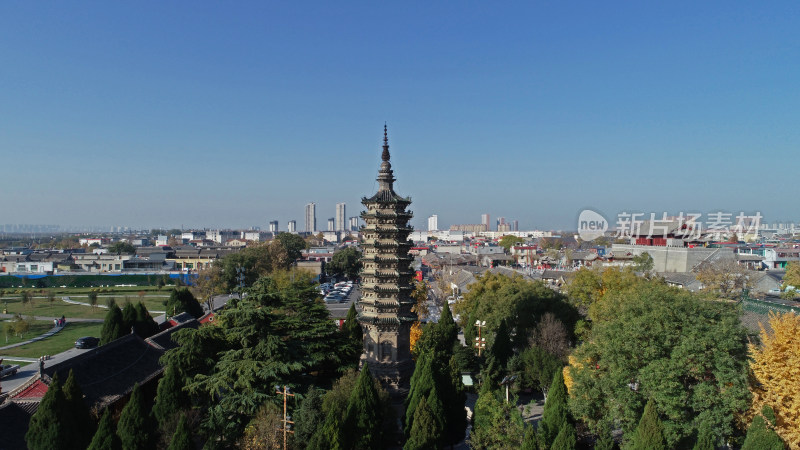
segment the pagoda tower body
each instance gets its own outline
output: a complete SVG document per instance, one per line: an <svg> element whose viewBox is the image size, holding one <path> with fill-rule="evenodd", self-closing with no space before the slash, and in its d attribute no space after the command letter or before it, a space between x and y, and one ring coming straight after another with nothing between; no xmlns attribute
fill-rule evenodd
<svg viewBox="0 0 800 450"><path fill-rule="evenodd" d="M362 309L358 319L364 331L364 354L361 362L368 364L371 372L387 389L396 394L406 392L414 366L410 351L410 327L418 319L411 307L416 303L411 297L413 271L409 268L412 258L408 254L411 244L407 239L412 230L408 223L413 213L405 210L411 203L410 198L401 197L393 189L394 176L391 167L387 132L385 126L382 160L378 176L379 190L371 197L362 199L362 203L367 209L360 214L365 223L361 229L363 240L360 305Z"/></svg>

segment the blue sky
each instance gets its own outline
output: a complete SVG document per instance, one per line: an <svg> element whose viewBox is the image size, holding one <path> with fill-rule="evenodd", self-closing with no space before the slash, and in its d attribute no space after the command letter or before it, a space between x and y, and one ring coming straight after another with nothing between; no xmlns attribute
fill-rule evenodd
<svg viewBox="0 0 800 450"><path fill-rule="evenodd" d="M304 204L315 201L320 228L339 202L347 202L348 216L360 212L360 197L374 192L384 122L388 122L397 192L413 197L414 225L422 228L428 215L438 213L440 224L477 223L482 212L519 220L521 228L574 228L579 211L588 206L613 217L618 211L667 212L759 211L769 220L797 220L798 171L800 135L800 5L796 2L506 2L455 2L3 2L0 6L0 168L0 223L107 224L140 227L264 227L272 219L302 223Z"/></svg>

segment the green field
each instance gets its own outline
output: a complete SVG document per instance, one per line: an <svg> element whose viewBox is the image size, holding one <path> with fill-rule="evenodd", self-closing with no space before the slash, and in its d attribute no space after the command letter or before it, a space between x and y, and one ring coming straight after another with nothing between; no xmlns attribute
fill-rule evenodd
<svg viewBox="0 0 800 450"><path fill-rule="evenodd" d="M92 336L99 337L103 324L101 323L68 323L67 326L60 332L46 339L26 345L7 350L1 351L2 355L7 356L14 356L36 358L45 355L54 355L74 347L74 343L78 338L86 336Z"/></svg>
<svg viewBox="0 0 800 450"><path fill-rule="evenodd" d="M64 316L68 318L92 318L101 319L105 317L107 309L103 308L71 304L63 302L59 296L53 302L49 302L46 297L34 297L33 304L23 304L18 297L5 297L0 300L0 312L7 310L7 314L17 314L50 317L59 317ZM98 304L106 304L109 299L114 298L118 306L122 307L127 299L132 303L143 302L148 311L165 311L164 302L168 299L162 294L154 294L150 296L126 295L100 294L98 298ZM72 295L70 299L81 302L89 302L88 296ZM150 313L154 316L160 313Z"/></svg>
<svg viewBox="0 0 800 450"><path fill-rule="evenodd" d="M10 321L5 321L0 329L0 347L8 345L12 345L19 342L25 341L45 333L52 329L54 325L52 321L33 321L28 332L21 338L13 334L5 328L10 325Z"/></svg>

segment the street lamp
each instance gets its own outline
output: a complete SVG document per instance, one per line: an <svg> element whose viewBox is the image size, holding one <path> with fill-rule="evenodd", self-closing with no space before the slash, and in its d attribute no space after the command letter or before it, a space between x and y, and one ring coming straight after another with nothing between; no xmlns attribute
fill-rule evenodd
<svg viewBox="0 0 800 450"><path fill-rule="evenodd" d="M290 390L288 386L284 385L282 391L280 386L276 385L275 388L277 394L283 396L283 417L282 421L283 425L283 446L284 450L288 449L287 448L287 433L294 433L294 431L290 429L292 424L295 424L291 420L291 416L287 415L287 396L294 396L295 394L290 393Z"/></svg>
<svg viewBox="0 0 800 450"><path fill-rule="evenodd" d="M474 346L477 348L479 358L481 355L481 351L485 348L486 344L486 339L482 337L482 330L486 325L486 321L476 320L475 325L478 329L479 336L475 338Z"/></svg>
<svg viewBox="0 0 800 450"><path fill-rule="evenodd" d="M509 386L517 379L517 375L512 375L514 376L506 376L500 383L501 386L505 386L506 401L508 404L509 400Z"/></svg>

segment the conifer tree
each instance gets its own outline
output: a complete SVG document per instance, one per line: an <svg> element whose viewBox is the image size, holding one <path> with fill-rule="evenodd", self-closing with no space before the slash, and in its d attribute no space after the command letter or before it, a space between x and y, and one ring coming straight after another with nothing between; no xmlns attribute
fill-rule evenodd
<svg viewBox="0 0 800 450"><path fill-rule="evenodd" d="M109 410L106 409L99 423L98 428L87 450L121 450L121 443L115 429L116 428L110 413Z"/></svg>
<svg viewBox="0 0 800 450"><path fill-rule="evenodd" d="M342 325L342 331L346 343L345 346L346 352L349 354L347 358L350 366L356 366L363 351L363 330L357 320L357 313L353 302L350 307L344 323Z"/></svg>
<svg viewBox="0 0 800 450"><path fill-rule="evenodd" d="M567 405L567 394L562 371L556 371L545 403L542 419L539 425L539 431L537 434L542 445L547 446L551 445L555 440L561 429L569 425Z"/></svg>
<svg viewBox="0 0 800 450"><path fill-rule="evenodd" d="M79 386L72 370L70 370L68 377L62 389L65 401L65 414L61 419L65 424L65 438L67 447L79 450L85 449L91 440L93 433L94 424L91 418L90 411L83 398L83 394Z"/></svg>
<svg viewBox="0 0 800 450"><path fill-rule="evenodd" d="M129 332L129 328L126 332L122 313L118 306L113 302L109 302L108 312L106 314L101 332L100 345L104 345L113 341L123 336Z"/></svg>
<svg viewBox="0 0 800 450"><path fill-rule="evenodd" d="M160 428L170 421L176 413L180 411L188 402L187 396L183 391L183 387L181 377L177 368L172 364L168 364L162 377L158 384L156 396L152 411L155 418Z"/></svg>
<svg viewBox="0 0 800 450"><path fill-rule="evenodd" d="M153 319L142 302L140 300L134 307L136 313L135 330L138 335L144 339L158 333L159 329L158 324Z"/></svg>
<svg viewBox="0 0 800 450"><path fill-rule="evenodd" d="M68 448L65 440L67 424L63 420L66 401L57 374L55 374L47 391L43 397L36 412L31 418L25 438L29 450L58 450Z"/></svg>
<svg viewBox="0 0 800 450"><path fill-rule="evenodd" d="M317 388L311 388L302 400L299 408L295 410L294 419L295 424L294 429L294 438L297 445L301 448L306 447L316 432L325 423L325 414L323 410L323 402L325 391Z"/></svg>
<svg viewBox="0 0 800 450"><path fill-rule="evenodd" d="M505 368L509 360L514 355L508 328L505 320L503 319L498 327L494 340L490 350L490 354L497 359L499 366Z"/></svg>
<svg viewBox="0 0 800 450"><path fill-rule="evenodd" d="M137 315L135 307L130 301L126 300L123 308L122 309L122 316L124 325L124 329L127 331L124 334L130 333L132 327L135 327L136 323Z"/></svg>
<svg viewBox="0 0 800 450"><path fill-rule="evenodd" d="M651 398L646 405L640 421L631 438L630 443L626 448L630 450L663 450L667 449L663 426L658 416L654 403Z"/></svg>
<svg viewBox="0 0 800 450"><path fill-rule="evenodd" d="M181 415L169 446L167 450L192 450L194 447L191 437L191 432L185 415Z"/></svg>
<svg viewBox="0 0 800 450"><path fill-rule="evenodd" d="M189 289L184 287L184 288L173 289L166 304L166 314L170 317L181 313L186 312L196 318L202 317L204 311L201 305Z"/></svg>
<svg viewBox="0 0 800 450"><path fill-rule="evenodd" d="M434 450L440 448L439 444L442 432L439 427L439 423L433 415L428 405L426 398L423 396L420 400L414 414L414 419L409 438L404 446L404 450Z"/></svg>
<svg viewBox="0 0 800 450"><path fill-rule="evenodd" d="M117 426L117 433L121 441L123 450L142 450L152 448L154 444L156 427L141 389L137 383L134 387L128 402L122 411Z"/></svg>
<svg viewBox="0 0 800 450"><path fill-rule="evenodd" d="M576 433L572 424L566 423L560 429L558 434L553 442L550 446L550 450L574 450L576 446Z"/></svg>
<svg viewBox="0 0 800 450"><path fill-rule="evenodd" d="M714 437L710 425L706 422L702 422L699 428L698 433L698 438L692 450L715 450Z"/></svg>
<svg viewBox="0 0 800 450"><path fill-rule="evenodd" d="M433 356L431 352L424 352L419 357L413 374L410 383L410 389L405 401L404 431L408 437L413 425L413 418L416 407L423 396L428 396L435 383L433 371Z"/></svg>
<svg viewBox="0 0 800 450"><path fill-rule="evenodd" d="M467 421L465 406L466 400L466 394L462 379L461 372L458 367L455 356L451 356L449 363L449 383L442 384L441 395L443 405L445 410L444 423L444 444L455 445L463 439L466 431Z"/></svg>
<svg viewBox="0 0 800 450"><path fill-rule="evenodd" d="M610 435L606 434L601 437L596 441L594 449L597 450L613 450L615 445L614 441Z"/></svg>
<svg viewBox="0 0 800 450"><path fill-rule="evenodd" d="M740 450L783 450L785 447L780 437L776 432L767 426L767 419L774 418L774 413L769 406L765 405L762 409L762 415L755 415L747 432L745 440Z"/></svg>
<svg viewBox="0 0 800 450"><path fill-rule="evenodd" d="M532 426L526 426L525 429L522 443L521 450L538 450L538 444L536 435L536 431L535 427L531 425Z"/></svg>
<svg viewBox="0 0 800 450"><path fill-rule="evenodd" d="M368 365L365 364L360 373L355 386L350 396L345 413L342 431L342 440L345 448L368 449L379 448L383 418L383 412L378 393L375 388L375 383L370 373Z"/></svg>

